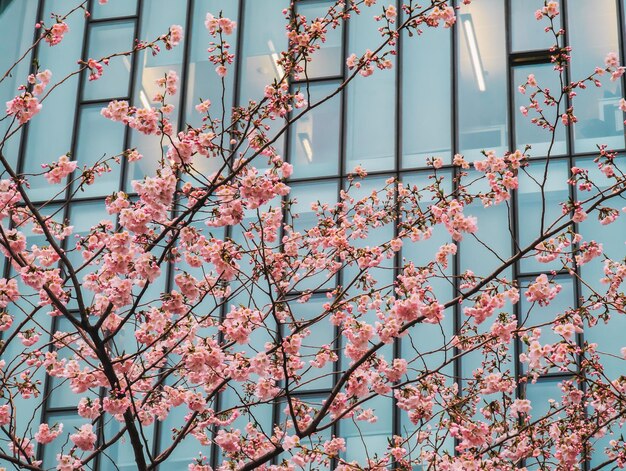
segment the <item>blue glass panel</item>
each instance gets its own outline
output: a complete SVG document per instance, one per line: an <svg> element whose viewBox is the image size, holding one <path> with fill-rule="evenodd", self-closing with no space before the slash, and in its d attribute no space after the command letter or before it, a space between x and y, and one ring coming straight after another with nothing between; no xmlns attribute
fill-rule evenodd
<svg viewBox="0 0 626 471"><path fill-rule="evenodd" d="M332 438L332 428L330 427L322 431L311 436L300 439L300 445L309 449L322 448L324 442ZM284 429L288 421L292 421L289 411L289 406L286 400L281 400L277 405L279 415L278 422L278 426ZM294 395L296 399L306 404L315 410L319 410L326 396L322 395L308 395L300 397ZM281 464L284 460L288 460L295 454L301 450L295 448L282 453L278 457L277 462ZM316 463L313 467L317 470L331 470L329 463ZM296 431L292 426L286 429L288 435L292 435ZM321 426L326 425L326 420L323 420Z"/></svg>
<svg viewBox="0 0 626 471"><path fill-rule="evenodd" d="M329 321L330 313L323 319L316 322L308 329L312 333L303 339L301 351L302 359L305 365L301 372L302 378L296 392L313 389L331 388L333 384L333 363L329 362L322 368L312 367L310 363L315 357L322 345L328 345L334 349L335 328ZM325 295L316 295L304 304L293 302L288 305L296 321L303 323L310 322L324 313L323 305L329 301ZM284 334L286 335L294 329L290 328ZM294 389L293 384L290 389Z"/></svg>
<svg viewBox="0 0 626 471"><path fill-rule="evenodd" d="M111 57L108 65L103 65L102 77L92 81L87 78L92 72L88 69L84 71L85 76L83 83L83 99L90 100L123 97L128 96L131 68L132 56ZM125 21L123 22L115 22L97 23L90 26L89 45L87 57L99 60L112 54L131 50L133 46L133 40L135 33L135 21Z"/></svg>
<svg viewBox="0 0 626 471"><path fill-rule="evenodd" d="M608 305L611 318L607 323L600 321L595 327L585 330L585 340L591 343L597 343L599 352L603 352L601 360L608 378L615 379L624 373L624 362L620 350L625 346L623 333L626 332L626 317ZM583 222L578 225L578 231L583 237L583 241L589 241L594 240L602 245L603 252L613 260L622 260L624 256L624 234L626 234L626 218L623 212L611 225L601 225L595 211ZM600 281L604 276L604 262L603 257L598 257L580 268L582 279L586 282L581 287L582 295L586 297L593 293L591 289L601 294L607 293L608 285ZM600 189L604 189L613 184L615 180L606 178L597 167L592 158L575 160L575 165L589 171L589 177ZM607 200L603 206L619 209L623 206L623 199ZM593 193L577 191L577 198L581 200L590 196ZM622 168L626 161L625 157L619 157L616 161L616 166Z"/></svg>
<svg viewBox="0 0 626 471"><path fill-rule="evenodd" d="M395 167L394 157L395 145L395 68L382 71L376 68L372 76L366 77L357 74L347 91L346 142L346 170L350 171L359 164L369 171L390 170ZM384 42L378 30L380 24L374 20L374 14L366 9L366 13L353 17L350 23L347 55L354 53L360 58L368 49L375 50ZM395 63L394 56L387 56Z"/></svg>
<svg viewBox="0 0 626 471"><path fill-rule="evenodd" d="M425 167L427 157L441 157L445 163L450 163L452 140L452 108L450 63L451 51L451 30L440 28L426 28L420 37L410 37L405 33L402 40L402 140L403 167Z"/></svg>
<svg viewBox="0 0 626 471"><path fill-rule="evenodd" d="M163 90L155 83L159 79L164 78L169 71L175 71L181 80L185 80L182 76L182 64L185 46L185 38L179 45L169 50L162 47L160 54L154 55L148 50L141 52L137 57L138 62L137 75L134 86L134 106L146 108L155 107L159 104L152 99ZM152 0L148 2L143 2L141 8L140 39L152 41L157 37L168 32L170 26L174 24L184 26L186 21L187 0ZM154 175L163 152L171 142L168 137L153 135L147 136L133 130L131 134L131 147L135 147L145 158L128 166L126 186L128 190L132 189L131 181L140 179L147 175ZM175 107L169 117L175 133L179 126L178 115L180 106L181 82L179 81L179 91L174 96L168 95L165 101Z"/></svg>
<svg viewBox="0 0 626 471"><path fill-rule="evenodd" d="M532 157L563 154L567 152L566 131L557 115L556 108L544 104L545 95L539 94L534 97L539 103L543 111L543 115L551 125L556 124L556 134L552 143L552 132L531 123L531 119L540 117L533 109L529 110L528 116L523 116L519 110L520 106L528 107L530 95L538 89L531 87L527 87L525 95L518 92L517 87L525 83L529 74L534 74L539 86L543 89L548 88L553 98L558 101L560 97L560 86L559 75L551 64L515 67L513 76L515 92L515 102L514 113L516 149L524 150L527 144L533 148L527 153ZM560 113L564 112L564 107L561 105Z"/></svg>
<svg viewBox="0 0 626 471"><path fill-rule="evenodd" d="M544 234L562 214L560 203L567 201L569 197L567 180L568 176L568 161L533 161L519 174L518 207L518 227L520 248L524 249L540 236L543 218ZM562 268L562 264L558 260L548 263L542 263L537 260L532 252L530 256L520 261L521 272L543 271ZM545 177L544 193L545 207L542 203L541 185Z"/></svg>
<svg viewBox="0 0 626 471"><path fill-rule="evenodd" d="M6 3L0 14L0 23L3 28L3 36L12 39L3 41L0 45L0 76L2 78L33 42L33 25L37 9L38 0L23 0ZM4 78L0 87L0 103L4 104L18 94L17 87L26 81L30 64L30 55L28 55L11 71L11 75ZM21 132L18 132L4 143L2 152L14 169L16 168ZM0 122L0 135L4 136L12 122L9 118ZM0 115L4 117L4 107ZM16 121L13 126L17 125Z"/></svg>
<svg viewBox="0 0 626 471"><path fill-rule="evenodd" d="M549 49L555 42L553 34L544 32L545 27L550 25L549 20L545 18L540 21L536 20L535 15L535 11L544 8L544 0L526 0L522 1L510 1L511 46L513 52L532 50ZM560 28L560 15L554 19L556 31Z"/></svg>
<svg viewBox="0 0 626 471"><path fill-rule="evenodd" d="M388 444L387 438L391 438L393 433L392 424L392 415L393 406L391 397L377 396L375 398L366 402L362 405L363 409L374 409L374 414L379 418L376 422L371 424L366 421L358 421L353 418L346 419L340 422L340 435L346 440L346 452L342 453L342 458L349 462L355 460L362 466L368 467L367 464L369 459L373 459L376 453L380 458L387 450Z"/></svg>
<svg viewBox="0 0 626 471"><path fill-rule="evenodd" d="M120 17L134 15L137 13L137 0L110 0L104 5L103 5L96 1L92 2L91 13L93 19L98 19Z"/></svg>
<svg viewBox="0 0 626 471"><path fill-rule="evenodd" d="M137 467L135 456L128 432L125 432L103 455L99 467L99 471L135 471ZM124 427L124 423L110 418L103 428L104 440L109 440L117 434ZM142 426L138 421L134 422L139 430L140 435L146 439L148 447L152 448L154 440L154 424L147 426ZM144 443L144 453L146 461L148 462L146 446Z"/></svg>
<svg viewBox="0 0 626 471"><path fill-rule="evenodd" d="M291 209L292 215L298 215L298 218L292 221L295 231L304 234L306 230L310 229L316 226L318 220L316 214L311 208L311 204L317 202L333 204L337 201L338 189L338 181L293 184L289 199L296 199L297 203L293 205ZM312 276L307 276L302 269L299 273L303 279L293 287L298 290L315 289L321 287L330 287L335 285L335 277L328 278L327 273L322 273Z"/></svg>
<svg viewBox="0 0 626 471"><path fill-rule="evenodd" d="M85 397L93 399L99 396L99 388L91 389L79 394L72 392L69 379L58 377L48 377L49 382L48 386L50 393L48 403L48 408L77 407L78 403L82 397ZM74 335L77 334L77 329L66 317L58 317L54 333L61 333ZM77 359L74 354L73 343L68 341L68 347L63 347L59 349L58 356L59 359ZM87 362L81 360L77 360L81 369L88 367L93 368L95 363L91 361Z"/></svg>
<svg viewBox="0 0 626 471"><path fill-rule="evenodd" d="M244 20L243 45L240 57L240 73L239 104L246 107L251 100L257 103L263 99L265 86L283 77L284 71L276 62L281 52L287 48L287 40L284 27L286 22L280 8L288 8L289 2L282 0L274 3L273 8L268 8L264 3L253 0L245 0L244 5L245 16ZM285 123L281 118L274 121L266 120L265 124L271 127L267 135L271 140ZM284 137L280 137L274 145L280 155L284 154ZM266 166L265 159L259 158L254 163L254 167L261 168Z"/></svg>
<svg viewBox="0 0 626 471"><path fill-rule="evenodd" d="M57 464L57 454L68 454L74 445L69 439L70 435L76 433L77 429L86 424L91 423L89 419L82 418L76 413L66 412L64 413L49 413L46 418L46 422L51 427L56 423L63 424L63 431L54 441L44 446L43 459L43 464L45 469L52 468ZM97 427L94 426L92 431L97 432ZM80 451L77 453L80 455Z"/></svg>
<svg viewBox="0 0 626 471"><path fill-rule="evenodd" d="M548 306L541 306L535 302L529 302L525 295L527 288L530 283L534 282L535 278L521 281L520 311L519 320L520 325L531 333L534 326L540 326L542 334L539 340L541 345L558 343L562 341L563 337L555 333L552 328L555 319L561 316L569 309L575 306L574 283L572 278L557 277L555 280L562 288L560 293L552 300ZM521 342L523 352L527 352L528 348L524 342ZM550 372L556 372L560 371L558 367L552 367ZM522 368L526 370L526 364L522 364ZM552 325L543 326L541 325L551 323ZM548 279L554 279L549 274ZM575 342L575 337L571 339Z"/></svg>
<svg viewBox="0 0 626 471"><path fill-rule="evenodd" d="M101 105L83 105L80 110L78 132L79 133L75 158L78 162L78 168L76 173L85 166L89 167L119 154L123 151L125 127L121 124L105 118L100 115ZM78 191L78 196L102 196L110 194L119 188L120 164L108 159L110 171L95 177L94 183L83 186L82 191ZM75 189L80 181L74 183Z"/></svg>
<svg viewBox="0 0 626 471"><path fill-rule="evenodd" d="M481 149L489 149L501 153L508 149L507 112L507 67L504 2L497 0L487 0L470 6L461 5L457 37L458 51L458 111L459 141L461 153L471 160L480 156Z"/></svg>
<svg viewBox="0 0 626 471"><path fill-rule="evenodd" d="M339 174L339 162L341 119L341 94L338 94L328 101L303 116L290 129L290 161L294 167L293 178L310 177ZM310 92L310 103L314 104L319 102L337 89L339 82L326 82L317 84L310 84L308 92L304 86L301 91L305 96Z"/></svg>
<svg viewBox="0 0 626 471"><path fill-rule="evenodd" d="M325 42L318 41L315 43L322 47L311 56L312 60L306 64L306 69L301 78L310 78L334 76L341 75L343 67L342 40L342 24L336 28L327 27ZM312 0L314 1L300 2L296 3L297 13L306 17L308 24L317 19L324 21L330 7L334 6L335 2L327 0Z"/></svg>
<svg viewBox="0 0 626 471"><path fill-rule="evenodd" d="M529 414L535 419L539 418L546 415L550 409L551 400L561 403L562 393L559 387L560 381L558 380L542 379L533 384L532 383L526 384L526 399L530 399L532 409Z"/></svg>
<svg viewBox="0 0 626 471"><path fill-rule="evenodd" d="M611 51L619 54L618 17L616 1L612 0L599 0L592 2L581 0L572 0L568 4L569 40L572 50L571 75L576 78L585 77L593 73L595 67L604 65L605 56ZM597 144L607 144L610 149L624 148L624 133L623 114L617 107L623 92L620 79L613 82L605 75L601 89L590 85L586 90L580 92L574 100L574 108L578 121L574 128L575 139L574 146L576 153L597 151ZM596 25L603 25L599 29Z"/></svg>
<svg viewBox="0 0 626 471"><path fill-rule="evenodd" d="M202 123L202 116L193 108L202 100L208 99L212 102L211 117L221 119L224 112L224 121L228 122L233 104L235 67L235 63L230 67L225 79L225 89L224 110L222 110L222 80L215 72L215 65L210 62L207 50L209 42L213 40L206 29L204 24L207 11L217 17L220 11L225 17L238 21L238 3L230 0L196 0L194 4L194 9L191 28L191 35L193 39L191 43L187 84L187 96L185 106L186 122L195 127L200 127ZM236 39L237 28L234 35L224 37L230 45L229 52L237 56Z"/></svg>
<svg viewBox="0 0 626 471"><path fill-rule="evenodd" d="M164 464L169 467L184 469L194 458L198 458L200 450L203 455L210 459L211 453L211 446L201 446L195 437L189 435L178 443L174 450ZM174 429L180 430L182 424L186 424L185 417L190 411L184 403L183 405L171 409L167 417L162 423L160 427L160 452L166 450L173 442L173 437L178 436L173 433Z"/></svg>
<svg viewBox="0 0 626 471"><path fill-rule="evenodd" d="M485 208L479 200L465 207L463 215L476 217L478 229L474 234L463 233L463 239L459 244L459 249L461 268L461 272L469 269L479 276L486 276L510 257L511 247L509 228L509 211L505 204ZM484 192L489 190L487 183L484 179L470 185L470 192L474 193L480 191ZM468 183L474 181L477 176L473 171L464 181ZM508 276L509 270L505 270L498 276Z"/></svg>
<svg viewBox="0 0 626 471"><path fill-rule="evenodd" d="M79 76L74 75L52 93L43 104L42 111L30 122L23 170L27 173L41 173L41 163L51 163L71 150L75 116L75 104L77 99ZM44 44L38 51L38 58L42 69L50 69L53 74L52 82L59 81L77 69L76 59L82 56L82 48L84 25L84 17L79 11L68 17L67 23L70 29L61 43L53 47ZM44 177L30 177L30 198L44 200L51 197L51 187ZM63 0L47 0L44 11L65 12L69 10L67 3ZM59 184L57 188L62 188Z"/></svg>

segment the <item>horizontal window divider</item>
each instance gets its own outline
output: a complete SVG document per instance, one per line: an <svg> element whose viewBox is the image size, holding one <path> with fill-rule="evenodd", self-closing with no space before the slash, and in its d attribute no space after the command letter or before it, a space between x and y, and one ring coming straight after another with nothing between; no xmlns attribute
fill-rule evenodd
<svg viewBox="0 0 626 471"><path fill-rule="evenodd" d="M109 23L134 20L136 21L139 19L138 15L125 15L127 16L111 17L91 19L91 17L88 21L89 24L98 24Z"/></svg>
<svg viewBox="0 0 626 471"><path fill-rule="evenodd" d="M551 57L552 53L548 50L537 50L533 51L528 51L512 53L509 56L509 63L511 67L526 65L549 64L551 63Z"/></svg>
<svg viewBox="0 0 626 471"><path fill-rule="evenodd" d="M302 85L308 83L330 82L333 81L343 81L344 79L343 75L335 75L331 76L327 76L304 79L292 80L290 85Z"/></svg>

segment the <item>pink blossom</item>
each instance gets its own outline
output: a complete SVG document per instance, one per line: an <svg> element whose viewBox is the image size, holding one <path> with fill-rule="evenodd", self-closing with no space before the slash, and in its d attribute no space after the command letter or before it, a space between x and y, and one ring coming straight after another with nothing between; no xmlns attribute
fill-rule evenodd
<svg viewBox="0 0 626 471"><path fill-rule="evenodd" d="M12 279L0 278L0 308L6 308L9 303L17 301L19 298L19 293L16 279Z"/></svg>
<svg viewBox="0 0 626 471"><path fill-rule="evenodd" d="M64 22L57 22L49 29L44 32L44 38L47 43L52 46L59 44L62 40L64 36L69 30L69 26Z"/></svg>
<svg viewBox="0 0 626 471"><path fill-rule="evenodd" d="M83 450L88 451L93 450L97 437L93 430L93 426L90 424L83 424L80 428L75 434L70 435L70 440L79 448Z"/></svg>
<svg viewBox="0 0 626 471"><path fill-rule="evenodd" d="M82 469L82 461L70 455L57 454L56 457L57 463L56 469L59 471L73 471ZM104 1L106 2L108 0L100 0L101 2Z"/></svg>
<svg viewBox="0 0 626 471"><path fill-rule="evenodd" d="M59 157L59 160L55 163L48 165L49 171L44 175L50 184L56 184L60 183L70 174L77 168L77 161L71 161L67 154Z"/></svg>
<svg viewBox="0 0 626 471"><path fill-rule="evenodd" d="M561 286L555 283L549 281L546 274L541 274L536 279L527 289L525 295L529 302L538 302L541 306L548 305L551 300L554 299L561 289Z"/></svg>
<svg viewBox="0 0 626 471"><path fill-rule="evenodd" d="M35 439L38 443L42 444L46 444L51 442L59 436L62 432L63 428L63 424L56 424L51 429L48 424L44 423L40 425L38 431L35 435Z"/></svg>
<svg viewBox="0 0 626 471"><path fill-rule="evenodd" d="M20 124L24 124L28 121L41 110L42 106L39 102L38 98L28 92L15 97L6 103L6 113L9 115L14 115L18 120Z"/></svg>

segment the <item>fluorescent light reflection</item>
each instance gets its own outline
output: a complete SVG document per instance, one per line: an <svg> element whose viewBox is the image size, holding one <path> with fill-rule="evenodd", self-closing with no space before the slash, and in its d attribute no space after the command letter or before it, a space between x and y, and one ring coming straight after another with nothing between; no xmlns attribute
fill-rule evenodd
<svg viewBox="0 0 626 471"><path fill-rule="evenodd" d="M474 72L479 90L483 93L486 89L485 80L476 38L473 26L471 19L467 18L463 20L463 24L467 42Z"/></svg>
<svg viewBox="0 0 626 471"><path fill-rule="evenodd" d="M313 159L313 150L307 133L299 133L298 136L299 138L305 153L307 160L311 163Z"/></svg>

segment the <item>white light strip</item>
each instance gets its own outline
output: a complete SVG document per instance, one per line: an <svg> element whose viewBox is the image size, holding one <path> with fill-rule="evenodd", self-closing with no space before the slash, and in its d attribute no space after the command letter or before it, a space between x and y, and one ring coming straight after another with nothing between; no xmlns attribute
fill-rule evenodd
<svg viewBox="0 0 626 471"><path fill-rule="evenodd" d="M486 86L484 76L480 60L476 38L474 32L472 22L467 19L463 22L473 67L477 82L480 91L486 91Z"/></svg>
<svg viewBox="0 0 626 471"><path fill-rule="evenodd" d="M273 43L272 40L268 40L268 46L270 50L270 54L272 62L272 64L277 75L277 79L280 80L284 75L284 69L279 65L278 61L280 60Z"/></svg>
<svg viewBox="0 0 626 471"><path fill-rule="evenodd" d="M144 91L142 90L140 90L139 96L142 103L145 109L150 109L151 107L150 103Z"/></svg>
<svg viewBox="0 0 626 471"><path fill-rule="evenodd" d="M301 140L305 153L307 160L311 163L313 159L313 150L310 143L309 139L307 137L303 137Z"/></svg>

